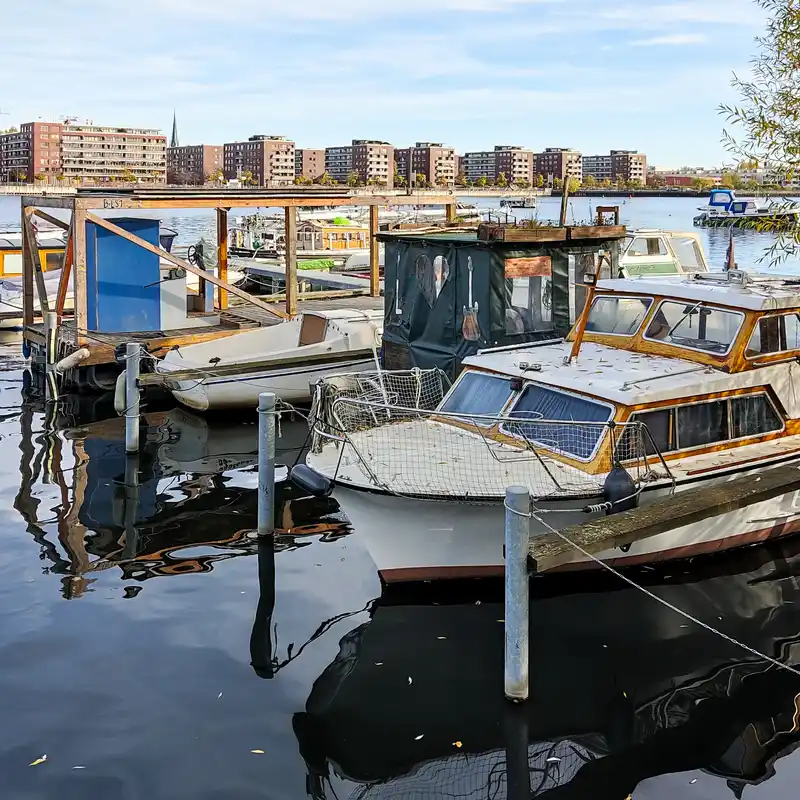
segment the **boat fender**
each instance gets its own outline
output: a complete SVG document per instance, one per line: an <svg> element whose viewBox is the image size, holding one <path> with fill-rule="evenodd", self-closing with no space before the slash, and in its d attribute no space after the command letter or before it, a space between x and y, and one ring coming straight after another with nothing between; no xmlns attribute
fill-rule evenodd
<svg viewBox="0 0 800 800"><path fill-rule="evenodd" d="M22 348L23 357L28 360L31 356L31 348L29 342L25 339L23 339Z"/></svg>
<svg viewBox="0 0 800 800"><path fill-rule="evenodd" d="M126 410L126 370L124 369L117 377L115 385L114 398L114 407L117 414L120 415L124 414Z"/></svg>
<svg viewBox="0 0 800 800"><path fill-rule="evenodd" d="M55 364L55 371L62 374L79 366L84 361L90 357L91 353L87 348L80 348L59 361Z"/></svg>
<svg viewBox="0 0 800 800"><path fill-rule="evenodd" d="M621 465L616 465L607 476L603 488L604 499L610 506L605 512L609 515L633 509L638 506L639 494L636 484L628 472Z"/></svg>
<svg viewBox="0 0 800 800"><path fill-rule="evenodd" d="M334 481L319 474L306 465L302 464L298 464L293 467L290 474L291 481L298 487L306 492L310 495L317 497L328 497L332 493L334 486Z"/></svg>

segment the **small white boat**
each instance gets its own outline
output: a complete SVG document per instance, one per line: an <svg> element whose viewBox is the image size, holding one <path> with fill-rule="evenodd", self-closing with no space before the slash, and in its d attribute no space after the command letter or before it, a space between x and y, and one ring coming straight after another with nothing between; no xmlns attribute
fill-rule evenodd
<svg viewBox="0 0 800 800"><path fill-rule="evenodd" d="M199 411L239 408L256 408L260 392L272 392L285 402L300 403L310 401L311 386L321 379L340 372L356 372L376 368L383 316L382 311L363 311L352 309L303 312L294 319L220 339L172 350L156 367L156 372L165 375L165 384L179 402L192 409Z"/></svg>
<svg viewBox="0 0 800 800"><path fill-rule="evenodd" d="M756 226L759 222L768 224L771 229L797 226L800 216L800 203L795 201L779 200L738 199L732 189L713 189L710 195L708 204L698 209L701 213L693 219L694 226L703 227L736 226Z"/></svg>

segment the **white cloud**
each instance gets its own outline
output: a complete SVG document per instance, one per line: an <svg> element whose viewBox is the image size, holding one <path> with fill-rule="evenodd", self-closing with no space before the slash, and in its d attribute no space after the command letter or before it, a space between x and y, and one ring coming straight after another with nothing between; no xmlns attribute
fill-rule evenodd
<svg viewBox="0 0 800 800"><path fill-rule="evenodd" d="M707 38L704 34L694 33L677 33L643 39L630 42L630 46L677 46L699 44L707 42Z"/></svg>

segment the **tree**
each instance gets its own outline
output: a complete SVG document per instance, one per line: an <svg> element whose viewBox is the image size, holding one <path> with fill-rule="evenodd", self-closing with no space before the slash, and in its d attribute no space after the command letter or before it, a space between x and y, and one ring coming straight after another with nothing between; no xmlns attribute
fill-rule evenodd
<svg viewBox="0 0 800 800"><path fill-rule="evenodd" d="M728 130L723 131L723 141L728 150L742 162L764 167L791 180L795 178L800 164L800 94L797 89L800 78L800 3L796 0L754 0L768 15L764 34L755 40L759 51L752 61L750 79L742 79L734 74L732 84L741 97L737 105L720 105L719 111L738 132L738 136ZM763 256L773 264L777 264L800 251L800 229L796 226L787 231L773 220L765 219L755 223L756 229L778 231L779 237Z"/></svg>
<svg viewBox="0 0 800 800"><path fill-rule="evenodd" d="M38 182L44 181L46 177L45 174L40 172L41 173L36 173L34 176L34 180Z"/></svg>
<svg viewBox="0 0 800 800"><path fill-rule="evenodd" d="M405 187L407 184L407 180L405 176L401 175L395 167L393 180L394 186L399 187Z"/></svg>
<svg viewBox="0 0 800 800"><path fill-rule="evenodd" d="M215 183L220 184L224 182L224 174L223 169L219 168L206 175L206 182Z"/></svg>
<svg viewBox="0 0 800 800"><path fill-rule="evenodd" d="M581 187L580 181L575 177L570 177L568 181L568 190L571 195L578 191Z"/></svg>
<svg viewBox="0 0 800 800"><path fill-rule="evenodd" d="M294 184L300 186L307 186L312 184L313 182L311 178L305 175L299 175L294 179Z"/></svg>
<svg viewBox="0 0 800 800"><path fill-rule="evenodd" d="M666 185L666 180L665 176L661 174L654 173L649 175L647 179L647 185L654 188L664 188Z"/></svg>
<svg viewBox="0 0 800 800"><path fill-rule="evenodd" d="M587 175L584 179L583 184L585 188L590 189L597 187L597 182L596 178L592 175Z"/></svg>
<svg viewBox="0 0 800 800"><path fill-rule="evenodd" d="M254 185L256 184L256 180L251 170L243 170L239 178L241 184L245 186Z"/></svg>
<svg viewBox="0 0 800 800"><path fill-rule="evenodd" d="M337 184L337 181L333 179L326 170L319 178L317 182L322 186L332 186Z"/></svg>
<svg viewBox="0 0 800 800"><path fill-rule="evenodd" d="M426 188L428 187L428 181L426 175L423 173L415 173L415 184L417 187Z"/></svg>
<svg viewBox="0 0 800 800"><path fill-rule="evenodd" d="M505 172L500 172L497 177L496 186L502 188L506 188L508 185L508 180Z"/></svg>
<svg viewBox="0 0 800 800"><path fill-rule="evenodd" d="M540 189L544 188L545 184L545 178L543 174L538 174L535 176L534 183L535 187Z"/></svg>
<svg viewBox="0 0 800 800"><path fill-rule="evenodd" d="M349 187L357 187L361 185L361 177L358 171L352 170L348 172L346 180L346 185Z"/></svg>
<svg viewBox="0 0 800 800"><path fill-rule="evenodd" d="M607 189L612 187L612 183L610 179L608 178L604 178L601 182L601 187Z"/></svg>
<svg viewBox="0 0 800 800"><path fill-rule="evenodd" d="M643 188L643 184L641 179L637 178L633 178L628 181L628 187L635 190Z"/></svg>
<svg viewBox="0 0 800 800"><path fill-rule="evenodd" d="M465 174L462 170L458 174L455 179L455 186L468 186L469 184Z"/></svg>
<svg viewBox="0 0 800 800"><path fill-rule="evenodd" d="M521 189L526 189L530 188L530 183L527 179L521 178L517 178L514 182L515 187Z"/></svg>
<svg viewBox="0 0 800 800"><path fill-rule="evenodd" d="M483 188L487 186L489 182L487 176L481 175L475 182L476 186Z"/></svg>
<svg viewBox="0 0 800 800"><path fill-rule="evenodd" d="M708 190L715 184L711 179L702 177L696 177L692 182L692 187L698 191L703 192Z"/></svg>
<svg viewBox="0 0 800 800"><path fill-rule="evenodd" d="M559 177L555 177L553 181L553 186L552 188L556 190L561 190L563 187L563 179Z"/></svg>

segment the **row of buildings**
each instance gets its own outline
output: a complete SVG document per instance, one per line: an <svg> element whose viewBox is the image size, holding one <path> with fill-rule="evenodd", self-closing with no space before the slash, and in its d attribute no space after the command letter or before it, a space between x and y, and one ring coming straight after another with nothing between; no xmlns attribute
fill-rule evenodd
<svg viewBox="0 0 800 800"><path fill-rule="evenodd" d="M443 143L418 142L412 147L398 148L382 140L355 139L348 145L314 149L296 147L295 142L278 135L252 135L248 140L215 145L180 145L175 120L170 141L159 130L98 126L70 119L60 122L33 122L23 124L18 131L0 134L0 182L47 180L93 183L124 181L157 184L200 184L210 181L235 180L258 186L283 186L297 182L329 182L387 186L453 186L459 183L502 183L519 186L546 185L573 178L582 183L590 175L599 182L606 180L644 183L647 175L646 156L637 152L616 150L607 155L587 156L568 148L548 148L540 152L513 145L496 145L492 150L468 152L462 155Z"/></svg>

